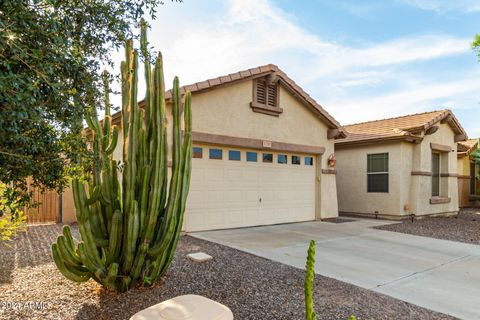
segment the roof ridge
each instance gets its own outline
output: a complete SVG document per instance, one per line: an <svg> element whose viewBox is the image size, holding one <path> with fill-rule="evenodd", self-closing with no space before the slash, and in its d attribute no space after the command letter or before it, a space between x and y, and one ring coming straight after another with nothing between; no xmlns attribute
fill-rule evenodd
<svg viewBox="0 0 480 320"><path fill-rule="evenodd" d="M435 110L423 112L416 113L405 115L387 118L372 120L368 121L360 122L344 125L345 128L352 126L363 124L379 122L381 121L398 119L410 117L420 115L428 114L438 112L452 112L448 109L442 109L438 110Z"/></svg>

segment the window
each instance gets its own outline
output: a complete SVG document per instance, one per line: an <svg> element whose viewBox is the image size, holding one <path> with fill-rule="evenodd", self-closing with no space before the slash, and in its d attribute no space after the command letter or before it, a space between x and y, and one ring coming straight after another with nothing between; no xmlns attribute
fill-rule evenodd
<svg viewBox="0 0 480 320"><path fill-rule="evenodd" d="M367 192L374 193L389 193L389 153L380 153L378 154L367 154Z"/></svg>
<svg viewBox="0 0 480 320"><path fill-rule="evenodd" d="M277 157L278 163L281 164L287 164L287 155L280 155L280 153Z"/></svg>
<svg viewBox="0 0 480 320"><path fill-rule="evenodd" d="M440 194L440 154L438 153L432 153L432 196L439 196Z"/></svg>
<svg viewBox="0 0 480 320"><path fill-rule="evenodd" d="M304 164L307 166L313 166L313 157L305 157L304 160Z"/></svg>
<svg viewBox="0 0 480 320"><path fill-rule="evenodd" d="M241 159L241 152L239 151L233 150L229 150L229 160L238 161L242 160Z"/></svg>
<svg viewBox="0 0 480 320"><path fill-rule="evenodd" d="M203 148L199 147L193 147L193 158L203 158Z"/></svg>
<svg viewBox="0 0 480 320"><path fill-rule="evenodd" d="M290 158L292 159L291 163L295 165L300 165L301 162L300 157L301 156L295 156L295 155Z"/></svg>
<svg viewBox="0 0 480 320"><path fill-rule="evenodd" d="M470 194L473 195L476 193L476 182L475 167L476 167L474 162L470 163Z"/></svg>
<svg viewBox="0 0 480 320"><path fill-rule="evenodd" d="M273 155L270 153L263 153L263 162L268 163L272 163L273 161Z"/></svg>
<svg viewBox="0 0 480 320"><path fill-rule="evenodd" d="M212 159L222 159L222 149L214 149L210 148L209 151L209 158Z"/></svg>
<svg viewBox="0 0 480 320"><path fill-rule="evenodd" d="M247 152L246 154L246 158L247 162L257 162L257 152Z"/></svg>

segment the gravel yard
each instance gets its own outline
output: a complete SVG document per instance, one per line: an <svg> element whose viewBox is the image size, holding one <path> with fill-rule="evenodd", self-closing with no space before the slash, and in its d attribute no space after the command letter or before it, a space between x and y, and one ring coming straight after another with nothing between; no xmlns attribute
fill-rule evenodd
<svg viewBox="0 0 480 320"><path fill-rule="evenodd" d="M135 288L124 294L119 294L104 290L92 280L82 284L77 284L65 279L57 270L50 258L49 245L61 231L61 226L57 225L30 226L28 234L22 235L7 247L0 247L0 319L125 319L142 309L178 295L187 294L198 294L208 297L226 305L232 310L236 319L304 319L303 291L304 271L220 245L186 236L182 237L174 260L166 276L150 288ZM315 306L319 319L345 319L353 313L360 319L453 319L448 316L430 311L398 300L329 278L316 276L314 292ZM202 250L215 258L203 264L197 264L188 260L185 254ZM73 227L74 236L78 236L78 231Z"/></svg>
<svg viewBox="0 0 480 320"><path fill-rule="evenodd" d="M476 244L480 244L480 209L462 209L457 216L443 217L434 217L414 220L413 223L410 219L397 224L392 224L376 227L378 229L403 233L434 238Z"/></svg>

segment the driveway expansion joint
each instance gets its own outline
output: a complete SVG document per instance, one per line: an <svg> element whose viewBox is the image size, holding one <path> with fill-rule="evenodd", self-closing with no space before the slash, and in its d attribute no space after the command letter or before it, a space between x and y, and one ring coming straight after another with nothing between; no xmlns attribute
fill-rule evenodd
<svg viewBox="0 0 480 320"><path fill-rule="evenodd" d="M403 280L407 279L416 275L422 274L442 267L459 261L465 260L471 257L479 257L479 253L474 255L467 255L459 257L437 265L418 271L416 271L405 276L400 277L396 279L379 284L370 288L367 289L372 290L373 290L390 285Z"/></svg>

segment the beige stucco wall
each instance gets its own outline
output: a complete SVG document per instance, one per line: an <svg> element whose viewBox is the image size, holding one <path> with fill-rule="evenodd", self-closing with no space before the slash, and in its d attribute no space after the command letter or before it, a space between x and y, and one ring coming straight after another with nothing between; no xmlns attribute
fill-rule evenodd
<svg viewBox="0 0 480 320"><path fill-rule="evenodd" d="M204 92L195 93L192 98L193 131L236 137L250 138L287 143L325 147L325 154L317 159L322 164L317 167L317 218L326 218L338 216L335 174L322 174L320 169L328 169L327 160L328 156L334 152L334 139L327 139L328 127L298 100L291 95L286 89L280 86L279 104L283 111L278 117L253 112L249 105L252 100L252 80L247 80L231 85ZM171 152L172 138L171 134L172 126L171 105L167 104L168 115L167 119L169 136L169 155ZM114 154L114 159L120 160L122 156L123 135L120 133L118 144Z"/></svg>
<svg viewBox="0 0 480 320"><path fill-rule="evenodd" d="M458 158L457 165L459 174L458 183L458 187L459 207L469 207L478 206L478 201L474 201L471 197L470 190L470 163L471 161L468 155ZM478 175L478 171L479 169L477 165L475 175ZM477 187L476 185L477 191L480 186L477 180Z"/></svg>
<svg viewBox="0 0 480 320"><path fill-rule="evenodd" d="M339 211L345 213L379 214L380 215L397 215L402 214L402 207L403 189L401 188L405 173L402 173L402 149L400 143L392 143L388 144L381 144L343 149L338 148L335 153L337 158L337 187ZM367 193L367 154L385 153L389 154L389 193Z"/></svg>
<svg viewBox="0 0 480 320"><path fill-rule="evenodd" d="M320 159L321 164L319 167L317 204L318 208L317 217L322 218L337 217L338 213L335 174L322 174L320 169L328 169L327 159L330 154L334 152L334 139L327 139L328 127L297 99L292 96L284 87L280 87L279 103L284 112L277 117L253 112L249 105L252 100L252 91L253 83L251 79L218 89L194 94L192 100L193 131L237 137L249 138L305 145L325 147L325 153ZM173 122L169 116L169 131Z"/></svg>
<svg viewBox="0 0 480 320"><path fill-rule="evenodd" d="M73 197L72 189L70 185L68 188L66 188L62 194L62 222L65 223L72 223L76 221L75 208Z"/></svg>
<svg viewBox="0 0 480 320"><path fill-rule="evenodd" d="M421 215L449 213L458 211L458 203L457 160L456 144L454 140L454 131L446 124L438 124L439 128L436 133L424 136L423 141L417 144L404 142L380 143L362 146L341 147L336 149L337 161L337 187L339 208L339 212L401 216L410 214ZM367 154L389 152L389 193L367 193ZM440 196L450 198L450 202L441 204L430 204L432 177L427 175L412 175L412 171L423 172L431 172L432 151L430 143L434 143L451 146L451 151L441 154L441 173L453 175L449 177L441 177L440 188Z"/></svg>
<svg viewBox="0 0 480 320"><path fill-rule="evenodd" d="M450 146L450 152L441 154L441 167L440 172L445 174L448 173L453 176L440 178L440 196L444 197L448 197L452 200L448 203L442 204L430 204L429 200L431 197L431 177L425 176L412 176L412 182L411 187L418 186L418 192L411 194L412 212L417 215L433 214L442 213L446 213L458 211L458 179L455 175L457 174L457 147L454 141L454 132L448 124L436 124L440 126L437 132L433 134L425 136L421 144L415 146L416 157L420 153L421 160L420 164L414 162L413 171L420 171L431 172L432 151L429 143L436 143Z"/></svg>
<svg viewBox="0 0 480 320"><path fill-rule="evenodd" d="M471 204L469 203L470 189L470 178L466 178L470 176L470 161L468 156L464 156L457 159L457 168L459 176L458 179L458 187L459 207L467 207Z"/></svg>

